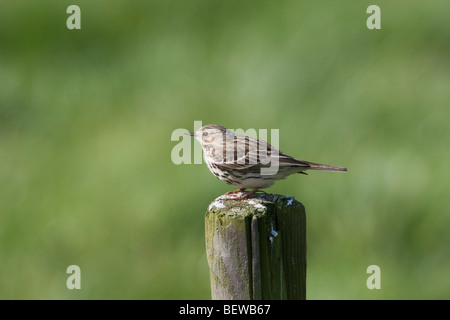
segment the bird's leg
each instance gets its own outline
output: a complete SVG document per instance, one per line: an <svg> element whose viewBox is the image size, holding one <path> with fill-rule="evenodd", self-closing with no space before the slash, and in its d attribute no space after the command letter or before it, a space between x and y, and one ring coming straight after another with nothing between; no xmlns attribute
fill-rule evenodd
<svg viewBox="0 0 450 320"><path fill-rule="evenodd" d="M245 189L247 188L240 188L240 189L232 191L226 192L225 195L235 194L241 192L245 192Z"/></svg>
<svg viewBox="0 0 450 320"><path fill-rule="evenodd" d="M259 190L257 189L252 189L254 190L250 191L239 197L233 198L228 199L230 200L243 200L248 198L252 195L257 191Z"/></svg>

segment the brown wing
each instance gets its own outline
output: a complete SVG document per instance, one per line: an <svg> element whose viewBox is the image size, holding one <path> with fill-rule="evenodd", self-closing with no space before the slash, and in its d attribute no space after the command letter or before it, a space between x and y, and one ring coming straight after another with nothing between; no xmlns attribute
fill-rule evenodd
<svg viewBox="0 0 450 320"><path fill-rule="evenodd" d="M310 168L309 162L297 160L283 153L265 141L245 136L234 135L226 140L224 140L223 149L225 152L224 162L219 165L229 169L247 169L251 167L269 167L274 161L278 161L280 169L299 167L306 169Z"/></svg>

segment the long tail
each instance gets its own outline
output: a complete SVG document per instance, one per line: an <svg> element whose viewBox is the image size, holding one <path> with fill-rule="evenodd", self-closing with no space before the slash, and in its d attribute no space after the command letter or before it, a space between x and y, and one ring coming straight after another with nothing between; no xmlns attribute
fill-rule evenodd
<svg viewBox="0 0 450 320"><path fill-rule="evenodd" d="M342 167L334 166L323 164L314 163L308 162L309 166L308 170L309 169L314 170L333 171L341 171L346 172L347 170L346 168Z"/></svg>

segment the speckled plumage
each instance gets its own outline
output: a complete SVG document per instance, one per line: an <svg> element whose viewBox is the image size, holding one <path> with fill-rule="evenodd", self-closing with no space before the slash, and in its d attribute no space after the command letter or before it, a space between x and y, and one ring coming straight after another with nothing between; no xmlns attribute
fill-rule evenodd
<svg viewBox="0 0 450 320"><path fill-rule="evenodd" d="M307 170L348 171L344 168L298 160L283 153L266 142L262 140L251 138L247 136L236 135L231 131L219 125L211 124L203 127L194 132L188 133L197 139L200 143L204 152L204 158L210 171L219 179L225 183L239 187L241 191L248 189L253 189L252 193L260 189L269 187L276 181L295 173L303 173ZM272 170L271 174L264 174L263 170L267 171L275 166L277 170Z"/></svg>

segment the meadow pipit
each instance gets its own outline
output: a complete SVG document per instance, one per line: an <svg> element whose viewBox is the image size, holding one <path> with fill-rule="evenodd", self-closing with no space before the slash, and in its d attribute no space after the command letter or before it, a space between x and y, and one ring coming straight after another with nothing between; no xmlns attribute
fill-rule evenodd
<svg viewBox="0 0 450 320"><path fill-rule="evenodd" d="M204 152L204 158L210 171L219 179L231 185L239 187L238 190L226 193L228 194L240 192L245 192L245 188L253 190L240 197L234 198L235 200L239 200L247 198L258 190L269 187L277 180L283 179L289 175L296 173L300 173L307 174L303 171L310 170L339 171L347 171L346 168L298 160L283 153L263 140L251 138L247 136L236 135L231 131L220 125L210 124L203 127L194 132L189 132L188 134L195 137L200 143Z"/></svg>

